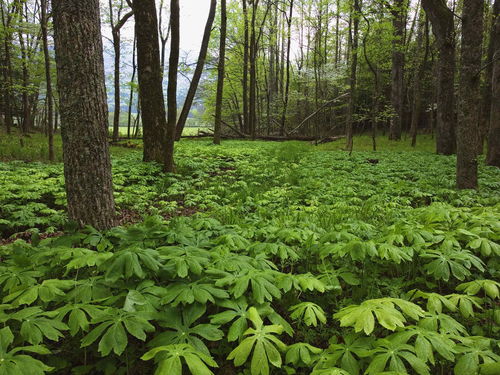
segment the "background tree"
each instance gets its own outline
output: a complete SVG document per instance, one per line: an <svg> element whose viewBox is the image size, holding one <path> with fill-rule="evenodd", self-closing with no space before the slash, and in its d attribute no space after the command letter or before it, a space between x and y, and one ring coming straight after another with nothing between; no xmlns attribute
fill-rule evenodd
<svg viewBox="0 0 500 375"><path fill-rule="evenodd" d="M201 45L195 70L179 117L176 127L176 140L179 140L181 136L193 102L203 71L207 54L213 22L215 17L217 2L216 0L210 0L210 6L209 13L205 27ZM224 21L221 19L221 28Z"/></svg>
<svg viewBox="0 0 500 375"><path fill-rule="evenodd" d="M426 12L432 25L432 29L436 39L436 43L439 51L437 78L437 117L436 150L438 154L449 155L455 153L455 110L454 103L455 94L454 90L455 74L455 36L453 13L448 7L445 0L422 0L422 5Z"/></svg>
<svg viewBox="0 0 500 375"><path fill-rule="evenodd" d="M54 35L58 78L58 87L60 99L61 126L63 146L65 185L67 196L69 217L82 225L91 225L99 229L107 229L115 224L115 206L114 202L110 159L107 140L108 125L102 41L100 26L99 7L99 0L91 0L84 2L77 0L53 0Z"/></svg>
<svg viewBox="0 0 500 375"><path fill-rule="evenodd" d="M160 63L158 32L158 25L155 2L154 0L134 0L132 4L134 13L137 49L138 80L144 143L143 152L143 161L155 161L159 163L165 163L165 155L167 151L165 139L165 132L167 127L162 84L162 75Z"/></svg>
<svg viewBox="0 0 500 375"><path fill-rule="evenodd" d="M221 17L220 40L219 54L218 71L217 91L216 98L215 120L214 133L214 138L213 142L218 145L221 141L221 136L222 106L223 94L225 74L225 61L226 39L227 22L226 5L226 0L221 0Z"/></svg>
<svg viewBox="0 0 500 375"><path fill-rule="evenodd" d="M121 55L121 30L129 18L133 15L133 11L130 11L125 14L122 14L125 8L124 0L120 0L117 5L113 0L109 0L109 16L112 36L112 40L114 55L114 103L113 126L113 141L117 142L119 136L121 101L120 93L121 91L120 87Z"/></svg>
<svg viewBox="0 0 500 375"><path fill-rule="evenodd" d="M478 187L477 176L477 153L479 140L480 90L481 53L483 34L483 18L484 0L464 0L462 16L462 34L460 68L460 80L457 137L457 186L461 189L473 189Z"/></svg>
<svg viewBox="0 0 500 375"><path fill-rule="evenodd" d="M491 87L491 96L490 100L491 104L489 124L488 143L487 164L490 165L500 167L500 0L495 0L493 8L492 27L490 38L490 41L493 45L492 50L491 61L489 62L492 66Z"/></svg>
<svg viewBox="0 0 500 375"><path fill-rule="evenodd" d="M171 0L170 5L171 44L170 49L167 96L168 114L168 119L166 137L166 151L164 157L165 170L169 172L174 172L174 154L175 134L177 122L177 78L179 58L180 40L180 17L179 0Z"/></svg>
<svg viewBox="0 0 500 375"><path fill-rule="evenodd" d="M48 18L47 14L48 6L48 0L41 0L41 26L43 47L45 68L46 90L47 114L48 151L49 161L54 161L54 134L53 111L52 79L51 78L51 61L48 44Z"/></svg>

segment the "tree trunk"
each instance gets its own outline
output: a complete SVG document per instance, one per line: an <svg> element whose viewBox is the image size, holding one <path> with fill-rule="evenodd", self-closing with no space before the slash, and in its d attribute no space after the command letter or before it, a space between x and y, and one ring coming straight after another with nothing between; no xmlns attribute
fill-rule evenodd
<svg viewBox="0 0 500 375"><path fill-rule="evenodd" d="M7 134L10 134L13 126L12 113L13 98L12 97L12 88L13 84L12 79L12 69L10 56L11 52L12 34L9 30L12 17L12 12L8 8L6 14L3 6L0 6L0 9L2 17L2 24L5 31L3 36L4 46L4 52L3 73L3 77L4 85L3 90L4 104L3 102L4 110L4 116Z"/></svg>
<svg viewBox="0 0 500 375"><path fill-rule="evenodd" d="M120 71L121 49L121 38L119 30L113 30L112 33L114 52L114 105L113 128L113 132L112 139L115 143L119 138L120 106Z"/></svg>
<svg viewBox="0 0 500 375"><path fill-rule="evenodd" d="M82 225L90 225L100 230L112 227L115 222L115 210L110 159L107 140L108 124L102 40L100 28L99 0L90 0L83 2L79 0L53 0L54 34L62 127L65 185L67 196L69 218Z"/></svg>
<svg viewBox="0 0 500 375"><path fill-rule="evenodd" d="M347 125L346 130L347 141L346 146L346 150L352 152L353 146L353 118L355 106L356 87L357 79L356 73L357 71L358 54L359 34L359 19L361 10L359 0L354 0L352 16L352 21L353 27L352 27L351 48L350 74L349 81L349 99L347 117L346 121Z"/></svg>
<svg viewBox="0 0 500 375"><path fill-rule="evenodd" d="M41 0L41 26L43 47L45 68L46 86L47 115L47 123L48 145L48 156L50 161L54 161L54 148L53 135L54 131L53 120L53 104L52 85L51 78L50 57L48 45L48 36L47 27L48 21L47 16L48 0Z"/></svg>
<svg viewBox="0 0 500 375"><path fill-rule="evenodd" d="M133 6L135 21L135 32L137 43L138 80L139 84L139 97L141 104L141 110L143 133L143 160L147 162L152 161L164 164L166 151L165 135L167 126L162 85L162 74L160 66L160 62L158 32L158 26L155 2L154 0L134 0Z"/></svg>
<svg viewBox="0 0 500 375"><path fill-rule="evenodd" d="M225 69L225 54L226 44L227 22L226 4L226 0L221 0L221 19L220 40L219 51L218 74L217 88L216 99L215 116L214 137L213 142L218 145L220 144L221 138L222 105L223 93Z"/></svg>
<svg viewBox="0 0 500 375"><path fill-rule="evenodd" d="M217 0L211 0L208 18L205 27L201 46L197 63L181 113L176 125L176 140L180 139L188 116L193 102L204 67L208 49L212 27L215 16Z"/></svg>
<svg viewBox="0 0 500 375"><path fill-rule="evenodd" d="M462 35L460 69L459 103L457 137L457 186L461 189L477 189L477 150L479 138L480 88L481 54L483 23L483 16L484 0L464 0L462 18Z"/></svg>
<svg viewBox="0 0 500 375"><path fill-rule="evenodd" d="M404 35L406 23L406 13L405 9L406 5L406 0L395 0L391 11L393 18L392 22L393 26L392 59L391 80L392 78L391 95L391 102L393 107L394 113L390 126L389 133L389 140L401 140L403 112L404 88L404 60L405 60L403 48L404 48Z"/></svg>
<svg viewBox="0 0 500 375"><path fill-rule="evenodd" d="M29 77L26 47L22 30L19 27L18 33L19 43L21 54L22 78L22 109L23 117L21 122L19 126L22 133L27 133L29 129L30 125L30 106L28 94L29 86ZM19 21L22 22L23 20L23 7L21 2L18 7L18 12Z"/></svg>
<svg viewBox="0 0 500 375"><path fill-rule="evenodd" d="M243 113L243 122L244 126L242 130L246 133L250 133L249 123L248 88L248 75L249 53L249 34L248 15L247 0L242 0L244 17L244 40L243 67L243 74L242 91Z"/></svg>
<svg viewBox="0 0 500 375"><path fill-rule="evenodd" d="M417 49L416 56L417 64L414 75L413 98L413 106L412 111L410 132L411 140L411 146L416 147L417 134L422 104L421 93L422 89L421 84L427 59L428 47L428 38L427 21L421 12L418 26L417 39ZM423 45L424 32L425 33L426 43L423 58L421 52Z"/></svg>
<svg viewBox="0 0 500 375"><path fill-rule="evenodd" d="M249 55L250 59L250 76L249 78L250 82L249 105L249 127L250 135L255 139L256 131L256 123L257 119L256 110L256 97L257 93L256 80L256 67L257 49L256 24L257 10L258 8L259 0L253 0L252 7L251 31L250 42L250 51Z"/></svg>
<svg viewBox="0 0 500 375"><path fill-rule="evenodd" d="M500 0L495 0L493 8L493 26L491 36L491 40L494 41L493 52L492 56L493 66L491 80L491 106L488 139L488 143L487 164L493 166L500 167Z"/></svg>
<svg viewBox="0 0 500 375"><path fill-rule="evenodd" d="M283 109L281 118L281 122L280 135L285 135L286 131L286 116L288 107L289 99L290 75L290 70L291 62L290 58L291 44L291 30L293 11L294 4L294 0L290 0L290 7L289 14L287 17L287 41L286 64L286 80L284 92L284 98Z"/></svg>
<svg viewBox="0 0 500 375"><path fill-rule="evenodd" d="M450 155L455 152L455 133L454 104L455 56L454 23L453 14L446 4L445 0L422 0L422 5L432 25L433 32L436 38L437 45L439 52L437 79L437 101L436 142L436 152L439 154Z"/></svg>
<svg viewBox="0 0 500 375"><path fill-rule="evenodd" d="M175 136L177 120L177 78L179 58L180 38L180 19L179 0L171 0L170 18L171 32L171 43L169 61L168 84L167 93L168 119L166 137L166 151L164 160L165 170L168 172L174 172L174 152ZM144 113L145 109L143 106L142 110Z"/></svg>
<svg viewBox="0 0 500 375"><path fill-rule="evenodd" d="M130 89L128 109L127 133L127 138L130 139L131 135L132 110L133 103L134 97L134 86L137 67L136 64L136 39L134 35L133 45L132 58L132 75L130 85Z"/></svg>

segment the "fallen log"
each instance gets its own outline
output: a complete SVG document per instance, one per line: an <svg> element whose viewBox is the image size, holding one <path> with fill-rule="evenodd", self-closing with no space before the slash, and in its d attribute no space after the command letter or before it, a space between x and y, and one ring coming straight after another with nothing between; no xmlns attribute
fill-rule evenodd
<svg viewBox="0 0 500 375"><path fill-rule="evenodd" d="M315 116L326 107L332 104L338 100L348 95L348 93L345 93L325 103L312 113L308 116L297 126L289 132L288 133L288 134L292 134L298 130L300 128L309 120Z"/></svg>

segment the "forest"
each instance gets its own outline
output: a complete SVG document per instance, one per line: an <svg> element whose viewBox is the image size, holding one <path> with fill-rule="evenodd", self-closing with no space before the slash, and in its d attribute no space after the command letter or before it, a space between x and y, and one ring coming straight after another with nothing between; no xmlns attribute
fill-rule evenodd
<svg viewBox="0 0 500 375"><path fill-rule="evenodd" d="M500 0L0 0L0 375L476 375L500 375Z"/></svg>

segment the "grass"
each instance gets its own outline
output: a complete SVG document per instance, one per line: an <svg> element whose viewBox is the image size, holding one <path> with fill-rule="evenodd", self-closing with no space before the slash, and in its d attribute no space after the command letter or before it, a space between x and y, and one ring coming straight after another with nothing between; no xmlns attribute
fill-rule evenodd
<svg viewBox="0 0 500 375"><path fill-rule="evenodd" d="M3 129L0 129L0 161L18 160L31 161L48 161L48 148L47 137L42 133L32 133L27 136L23 137L17 132L7 135ZM420 152L435 153L435 138L430 134L418 135L417 144L415 148L411 147L410 138L404 134L402 141L389 141L386 136L379 135L376 140L377 144L377 151L410 152ZM372 152L372 138L368 135L359 135L354 137L353 152ZM325 151L340 151L345 149L345 140L341 139L336 141L317 146L313 146L306 142L297 142L307 148ZM55 154L57 163L62 161L62 144L60 134L57 134L54 139ZM200 130L208 129L204 127L185 127L183 135L188 136L197 135ZM111 149L112 154L119 154L123 152L123 148L112 146ZM211 140L205 139L189 140L203 144L211 144ZM126 136L127 129L121 126L120 133L122 137ZM141 140L133 140L129 142L141 144ZM231 144L235 141L224 141L223 144ZM249 141L243 141L251 145L256 143ZM288 146L294 142L287 142Z"/></svg>

